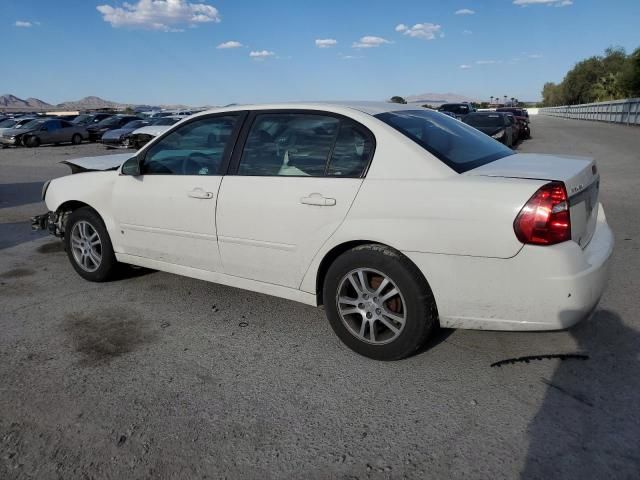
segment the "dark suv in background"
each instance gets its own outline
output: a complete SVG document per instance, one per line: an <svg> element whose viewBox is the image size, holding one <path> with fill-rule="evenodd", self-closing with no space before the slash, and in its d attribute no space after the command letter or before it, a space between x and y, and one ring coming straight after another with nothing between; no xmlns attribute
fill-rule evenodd
<svg viewBox="0 0 640 480"><path fill-rule="evenodd" d="M520 137L524 139L531 138L531 131L530 129L528 112L524 109L513 107L501 107L496 109L497 113L498 112L512 113L519 125L520 129Z"/></svg>
<svg viewBox="0 0 640 480"><path fill-rule="evenodd" d="M104 119L96 124L93 124L87 128L89 135L89 139L92 141L100 141L103 135L108 131L118 129L130 122L136 120L141 120L140 117L127 115L115 115Z"/></svg>
<svg viewBox="0 0 640 480"><path fill-rule="evenodd" d="M457 119L461 119L468 114L476 111L474 107L470 104L466 103L447 103L442 105L438 109L438 111L443 112L449 112L453 114Z"/></svg>

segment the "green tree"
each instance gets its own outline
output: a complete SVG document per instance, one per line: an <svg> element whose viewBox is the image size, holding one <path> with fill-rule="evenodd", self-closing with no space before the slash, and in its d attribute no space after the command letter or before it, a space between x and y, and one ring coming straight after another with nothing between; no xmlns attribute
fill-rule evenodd
<svg viewBox="0 0 640 480"><path fill-rule="evenodd" d="M622 87L627 93L628 97L640 97L640 47L628 56L626 61L620 73L620 82Z"/></svg>
<svg viewBox="0 0 640 480"><path fill-rule="evenodd" d="M399 96L393 96L390 98L390 102L392 103L405 104L407 103L405 99L403 97Z"/></svg>

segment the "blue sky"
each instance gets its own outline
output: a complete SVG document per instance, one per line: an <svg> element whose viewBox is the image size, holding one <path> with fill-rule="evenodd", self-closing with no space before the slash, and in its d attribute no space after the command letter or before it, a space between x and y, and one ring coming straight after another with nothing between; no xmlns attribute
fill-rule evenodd
<svg viewBox="0 0 640 480"><path fill-rule="evenodd" d="M0 5L0 41L5 56L0 81L0 93L11 93L23 98L31 96L53 103L94 95L121 102L150 103L220 104L311 99L323 100L338 99L379 100L395 95L454 92L483 100L495 94L537 101L545 81L558 81L577 60L600 53L608 46L619 45L630 51L639 46L640 0L394 0L252 0L129 0L129 7L119 0L1 0ZM237 48L216 48L230 41L241 43Z"/></svg>

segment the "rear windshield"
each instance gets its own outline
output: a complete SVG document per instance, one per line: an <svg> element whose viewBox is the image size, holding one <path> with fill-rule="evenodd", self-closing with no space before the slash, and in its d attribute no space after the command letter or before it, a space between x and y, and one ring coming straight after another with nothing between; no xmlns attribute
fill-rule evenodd
<svg viewBox="0 0 640 480"><path fill-rule="evenodd" d="M437 110L442 111L444 111L451 112L451 113L464 115L468 113L469 113L470 110L468 105L452 104L444 104Z"/></svg>
<svg viewBox="0 0 640 480"><path fill-rule="evenodd" d="M377 118L391 126L430 152L458 173L462 173L515 153L512 150L478 130L450 117L426 109L424 110L407 110L377 114Z"/></svg>
<svg viewBox="0 0 640 480"><path fill-rule="evenodd" d="M504 124L503 116L494 114L470 114L463 119L464 123L468 124L475 127L496 127L503 126Z"/></svg>

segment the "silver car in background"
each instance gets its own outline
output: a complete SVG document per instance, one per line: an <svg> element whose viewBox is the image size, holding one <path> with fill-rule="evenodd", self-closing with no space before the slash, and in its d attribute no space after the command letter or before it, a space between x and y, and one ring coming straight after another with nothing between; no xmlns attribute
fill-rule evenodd
<svg viewBox="0 0 640 480"><path fill-rule="evenodd" d="M65 120L44 118L45 119L37 119L27 123L20 128L15 128L4 131L0 137L0 144L17 146L22 145L29 147L37 147L43 144L71 143L75 145L80 143L84 140L88 140L88 133L85 127L76 125Z"/></svg>

